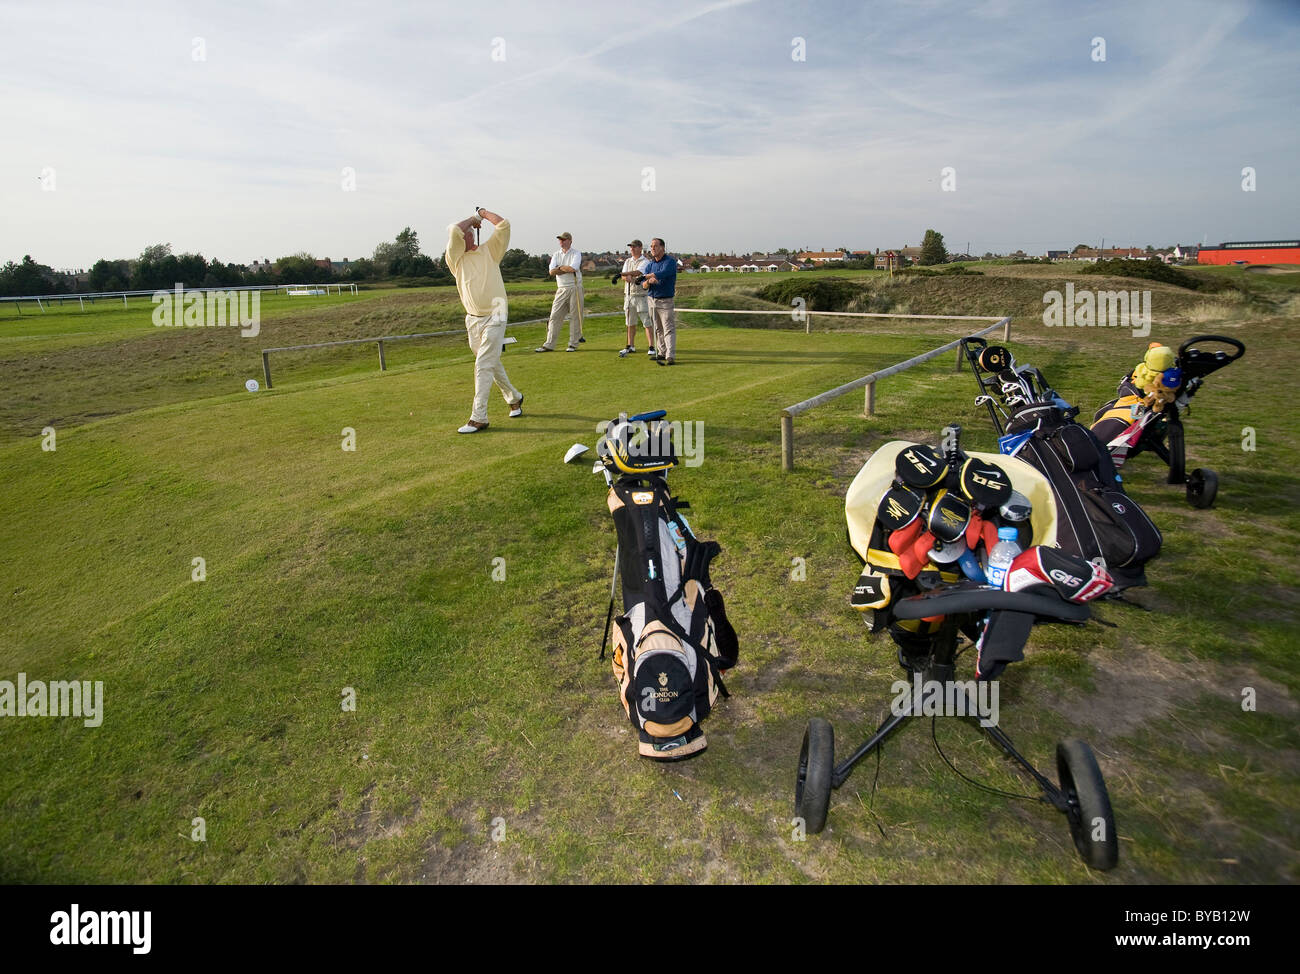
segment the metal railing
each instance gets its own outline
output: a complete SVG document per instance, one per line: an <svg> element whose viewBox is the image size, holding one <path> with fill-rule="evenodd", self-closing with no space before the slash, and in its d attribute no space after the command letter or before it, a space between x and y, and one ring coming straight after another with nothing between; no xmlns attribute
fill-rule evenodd
<svg viewBox="0 0 1300 974"><path fill-rule="evenodd" d="M0 303L9 303L14 306L18 316L22 315L21 302L35 302L43 313L47 313L47 305L52 306L57 302L60 306L69 301L77 301L81 310L85 311L85 304L88 300L93 306L95 299L121 299L124 307L129 307L128 297L152 297L159 294L175 294L174 290L162 289L100 292L75 292L71 293L0 297ZM346 287L354 296L357 292L357 284L332 282L327 284L288 284L207 286L182 289L181 294L193 292L201 293L214 292L236 293L246 291L251 292L305 290L324 288L328 295L330 287L337 289L340 295Z"/></svg>
<svg viewBox="0 0 1300 974"><path fill-rule="evenodd" d="M957 348L956 370L961 370L964 359L960 346L963 339L959 338L940 347L913 357L903 362L875 372L783 409L780 417L782 470L786 472L793 471L793 420L795 416L822 405L859 388L866 388L864 410L866 415L875 415L876 393L875 385L877 381L923 363L949 350ZM1009 341L1011 321L1009 316L995 320L993 324L967 337L981 337L1000 327L1003 329L1003 341ZM922 316L905 317L926 318L937 318L972 317L968 316ZM994 319L983 317L976 319L988 321Z"/></svg>

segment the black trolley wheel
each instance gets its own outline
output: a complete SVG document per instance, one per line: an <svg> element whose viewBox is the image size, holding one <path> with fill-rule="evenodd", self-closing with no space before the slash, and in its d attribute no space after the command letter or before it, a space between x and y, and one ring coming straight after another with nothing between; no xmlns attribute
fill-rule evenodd
<svg viewBox="0 0 1300 974"><path fill-rule="evenodd" d="M1204 509L1211 507L1217 494L1218 484L1217 472L1207 468L1195 468L1188 477L1186 487L1186 495L1188 503L1195 508Z"/></svg>
<svg viewBox="0 0 1300 974"><path fill-rule="evenodd" d="M796 781L795 798L795 814L803 820L805 832L818 833L825 827L832 784L834 742L832 725L822 718L813 718L809 723L802 742Z"/></svg>
<svg viewBox="0 0 1300 974"><path fill-rule="evenodd" d="M1104 780L1091 748L1082 740L1072 739L1058 742L1056 756L1061 791L1066 798L1070 832L1081 858L1091 868L1099 870L1113 869L1118 861L1118 840L1113 813Z"/></svg>

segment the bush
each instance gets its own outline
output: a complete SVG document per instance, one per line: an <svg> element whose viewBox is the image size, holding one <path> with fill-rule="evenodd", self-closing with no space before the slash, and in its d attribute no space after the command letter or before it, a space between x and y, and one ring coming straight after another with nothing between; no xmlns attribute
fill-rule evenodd
<svg viewBox="0 0 1300 974"><path fill-rule="evenodd" d="M1098 261L1080 270L1080 274L1106 275L1156 281L1188 289L1211 293L1237 289L1232 283L1211 278L1204 278L1193 275L1157 260L1108 259Z"/></svg>
<svg viewBox="0 0 1300 974"><path fill-rule="evenodd" d="M849 303L864 292L864 288L845 280L833 278L812 279L800 276L774 282L756 291L758 298L792 308L795 298L802 298L806 303L807 311L844 311Z"/></svg>

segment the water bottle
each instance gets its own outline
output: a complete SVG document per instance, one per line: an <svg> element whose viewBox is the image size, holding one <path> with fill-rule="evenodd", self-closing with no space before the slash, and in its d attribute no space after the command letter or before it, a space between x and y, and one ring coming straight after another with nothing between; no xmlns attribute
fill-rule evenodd
<svg viewBox="0 0 1300 974"><path fill-rule="evenodd" d="M1018 529L1014 527L1000 527L997 532L999 540L994 546L989 556L987 574L988 584L996 588L1004 588L1008 568L1014 559L1021 551L1018 541Z"/></svg>
<svg viewBox="0 0 1300 974"><path fill-rule="evenodd" d="M683 533L682 527L675 520L668 520L667 525L671 536L679 553L684 554L686 547L686 542Z"/></svg>

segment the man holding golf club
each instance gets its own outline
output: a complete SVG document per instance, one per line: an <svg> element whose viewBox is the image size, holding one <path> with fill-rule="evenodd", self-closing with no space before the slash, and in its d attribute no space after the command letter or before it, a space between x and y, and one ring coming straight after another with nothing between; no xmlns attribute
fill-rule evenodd
<svg viewBox="0 0 1300 974"><path fill-rule="evenodd" d="M630 255L623 263L621 277L624 283L625 299L624 305L627 331L627 345L619 354L620 358L635 353L636 326L638 316L644 328L649 349L648 354L653 357L655 353L655 348L649 306L649 299L645 291L636 284L645 270L649 260L642 253L642 243L638 238L629 243Z"/></svg>
<svg viewBox="0 0 1300 974"><path fill-rule="evenodd" d="M566 351L575 352L582 341L583 294L581 270L582 254L572 247L572 235L566 231L556 237L561 248L552 254L548 274L557 281L557 291L548 323L547 337L543 345L537 348L535 352L548 352L554 350L560 327L566 315L570 321L570 337Z"/></svg>
<svg viewBox="0 0 1300 974"><path fill-rule="evenodd" d="M510 418L522 417L523 395L511 383L501 361L504 335L508 315L506 293L499 265L508 246L511 228L508 220L479 206L472 216L450 226L445 258L447 267L454 275L459 295L466 314L465 320L469 344L475 355L475 392L470 421L458 429L458 433L473 434L489 426L487 407L491 385L495 382L510 408ZM488 241L480 248L475 234L484 219L496 228Z"/></svg>

